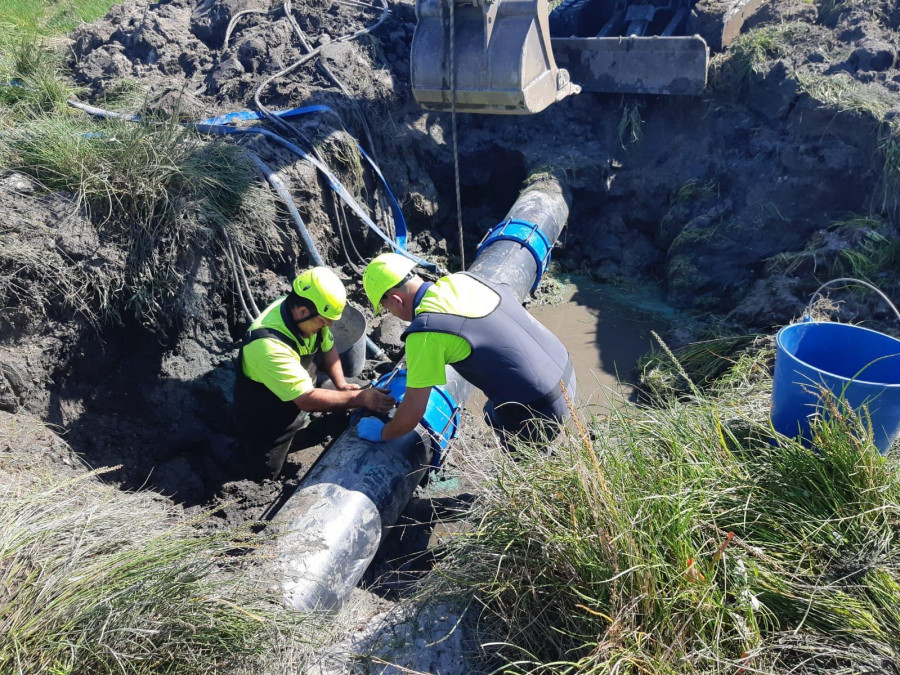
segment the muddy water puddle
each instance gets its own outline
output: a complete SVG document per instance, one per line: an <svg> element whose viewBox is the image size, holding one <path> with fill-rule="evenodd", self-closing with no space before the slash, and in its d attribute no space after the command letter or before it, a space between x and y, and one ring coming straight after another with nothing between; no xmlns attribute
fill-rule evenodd
<svg viewBox="0 0 900 675"><path fill-rule="evenodd" d="M529 312L561 339L568 350L574 365L578 382L579 399L576 405L589 409L591 413L603 415L633 393L634 371L638 358L649 351L655 342L650 331L665 332L673 312L658 299L642 294L628 294L580 278L566 284L561 303L531 307ZM480 412L485 400L483 394L477 390L468 401L467 408L474 413Z"/></svg>
<svg viewBox="0 0 900 675"><path fill-rule="evenodd" d="M664 332L668 321L660 313L669 311L659 303L654 312L648 311L646 298L636 298L636 304L629 304L627 296L616 294L611 290L589 282L569 283L565 295L565 301L558 304L534 307L530 313L560 338L568 350L577 375L580 403L589 406L595 413L607 408L631 393L635 375L634 368L639 358L652 348L654 341L650 331Z"/></svg>

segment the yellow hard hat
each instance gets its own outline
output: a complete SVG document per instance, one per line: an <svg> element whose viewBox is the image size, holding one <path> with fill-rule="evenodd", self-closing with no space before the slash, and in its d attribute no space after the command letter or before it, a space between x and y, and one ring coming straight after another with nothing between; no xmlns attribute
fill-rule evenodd
<svg viewBox="0 0 900 675"><path fill-rule="evenodd" d="M346 292L343 284L333 271L325 267L314 267L299 274L293 282L292 287L296 294L312 302L316 308L318 314L329 320L339 320L346 304Z"/></svg>
<svg viewBox="0 0 900 675"><path fill-rule="evenodd" d="M363 284L366 294L372 305L376 316L381 310L381 300L386 292L399 284L406 278L416 265L414 261L395 253L385 253L378 256L368 264L363 274Z"/></svg>

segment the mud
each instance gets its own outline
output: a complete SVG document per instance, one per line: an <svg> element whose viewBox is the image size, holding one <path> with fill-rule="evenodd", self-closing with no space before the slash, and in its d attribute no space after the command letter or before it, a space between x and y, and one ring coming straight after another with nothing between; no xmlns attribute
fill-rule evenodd
<svg viewBox="0 0 900 675"><path fill-rule="evenodd" d="M673 346L690 339L698 325L768 331L801 313L810 295L856 240L831 228L833 221L866 213L882 220L881 236L896 242L898 201L879 149L886 142L872 109L888 121L900 113L899 10L880 0L846 3L772 0L750 25L788 32L749 72L738 70L733 51L717 57L709 90L700 98L608 97L581 93L533 117L458 116L458 149L466 261L487 230L503 218L528 173L549 166L563 172L573 194L570 220L554 258L565 271L624 292L599 291L583 280L563 305L532 309L571 346L586 402L599 404L649 342L648 329L660 329ZM146 487L170 496L190 514L221 502L218 526L267 518L341 429L347 418L337 414L314 422L319 442L291 454L283 477L257 485L228 468L235 441L229 412L235 342L245 328L223 259L198 259L191 282L192 320L167 335L154 334L126 316L119 325L92 326L57 298L30 310L16 304L0 311L0 411L28 414L52 425L90 466L123 466L107 477L127 489ZM377 13L329 0L294 2L295 19L350 95L341 91L323 69L310 63L265 89L261 99L273 109L327 103L338 114L303 116L292 121L386 229L390 227L372 175L357 168L345 129L376 157L407 218L414 251L458 267L453 148L449 116L421 111L409 91L409 47L416 19L410 1L392 2L389 17L371 36L347 43L335 39L374 21ZM142 93L133 111L155 110L191 121L253 106L253 94L263 79L296 61L304 52L282 11L244 15L224 45L226 26L240 10L269 8L263 0L130 0L72 35L71 69L94 103L130 87ZM381 614L370 635L396 624L400 643L412 641L409 616L389 608L430 565L429 545L458 526L447 516L464 502L477 474L468 462L496 444L471 404L447 467L410 505L352 601L356 618ZM0 177L0 233L5 247L28 238L39 256L65 256L84 268L124 265L124 257L66 195L48 195L24 176L5 171ZM370 334L394 359L401 353L399 324L388 317L374 320L360 290L357 269L381 244L355 220L339 229L326 185L309 165L259 139L246 142L288 185L320 251L346 281L353 300L369 319ZM249 282L260 305L281 294L294 271L310 262L285 221L271 257L247 268ZM836 318L887 320L890 311L866 296L845 294ZM872 279L890 295L899 290L896 260ZM450 638L449 672L474 672L477 667L452 656L469 633ZM378 642L334 636L335 650L346 654ZM412 669L437 668L394 651L390 658ZM795 267L773 263L782 253L803 254ZM840 105L840 93L850 91L855 105ZM363 377L375 375L375 363L368 362Z"/></svg>
<svg viewBox="0 0 900 675"><path fill-rule="evenodd" d="M645 304L643 309L626 294L602 286L580 277L567 284L558 304L540 306L531 309L531 314L554 332L566 346L572 360L578 381L579 405L591 414L602 415L631 398L633 393L633 375L638 359L654 346L653 331L662 336L669 332L675 313L663 305L653 311Z"/></svg>

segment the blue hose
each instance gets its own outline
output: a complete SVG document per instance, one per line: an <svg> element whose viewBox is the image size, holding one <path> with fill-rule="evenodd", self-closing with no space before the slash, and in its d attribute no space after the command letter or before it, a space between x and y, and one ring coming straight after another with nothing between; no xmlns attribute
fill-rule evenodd
<svg viewBox="0 0 900 675"><path fill-rule="evenodd" d="M271 131L258 127L239 128L221 125L198 124L193 125L198 132L213 135L233 135L254 134L261 135L277 143L303 159L309 162L323 173L331 188L369 228L373 231L399 254L408 258L424 269L434 272L440 272L436 264L424 260L408 252L384 233L373 221L325 165L307 153L303 149Z"/></svg>
<svg viewBox="0 0 900 675"><path fill-rule="evenodd" d="M357 148L368 163L381 182L388 196L391 212L394 219L396 232L395 239L398 245L405 250L407 245L408 231L407 225L398 201L391 190L380 168L364 149L361 144L357 142ZM261 120L266 119L263 113L256 111L237 111L199 121L197 125L207 125L211 126L228 125L241 121ZM332 113L341 120L336 111L325 105L312 105L284 110L272 110L271 115L281 118L313 113Z"/></svg>

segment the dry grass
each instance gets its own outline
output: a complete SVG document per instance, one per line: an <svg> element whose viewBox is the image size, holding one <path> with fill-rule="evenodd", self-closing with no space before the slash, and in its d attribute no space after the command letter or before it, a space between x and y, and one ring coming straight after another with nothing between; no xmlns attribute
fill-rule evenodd
<svg viewBox="0 0 900 675"><path fill-rule="evenodd" d="M260 672L256 667L274 646L298 635L302 625L296 615L281 609L228 553L238 544L245 550L255 547L254 539L246 532L206 535L198 530L199 521L187 521L163 499L151 493L126 493L97 481L103 470L88 473L74 465L61 472L62 455L47 449L53 435L25 416L1 416L0 434L7 442L0 469L0 673L185 673Z"/></svg>

